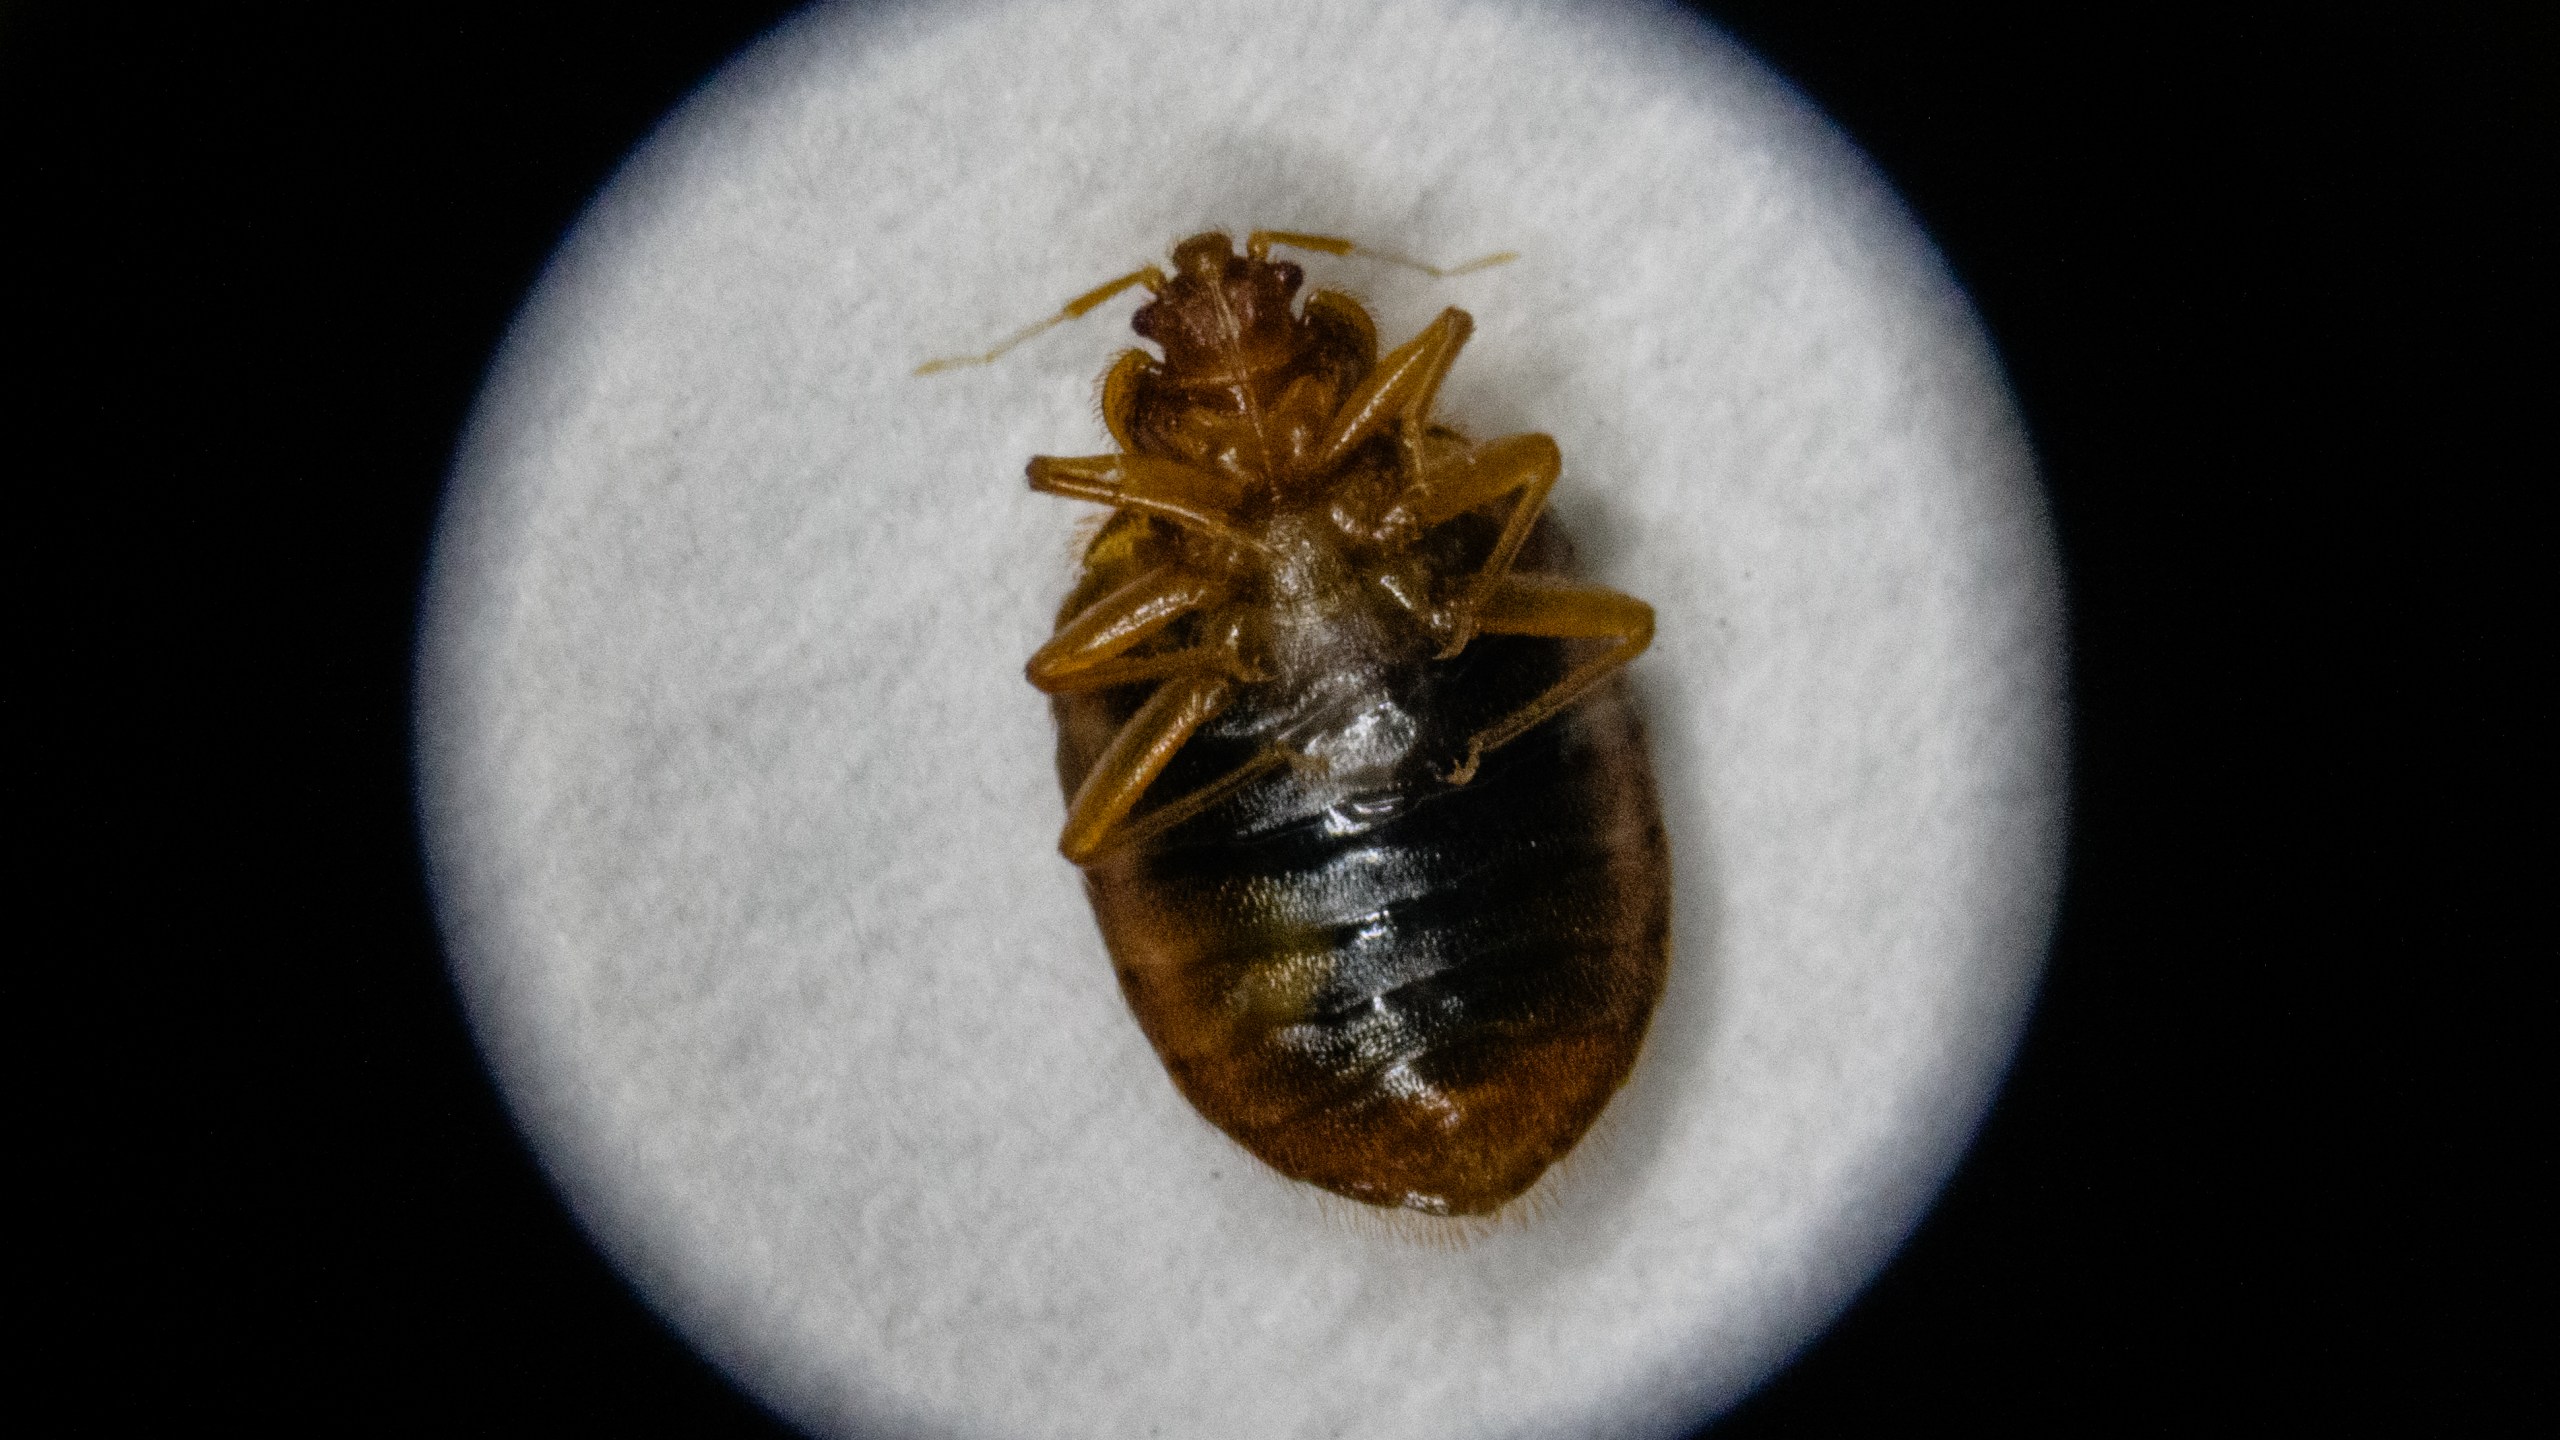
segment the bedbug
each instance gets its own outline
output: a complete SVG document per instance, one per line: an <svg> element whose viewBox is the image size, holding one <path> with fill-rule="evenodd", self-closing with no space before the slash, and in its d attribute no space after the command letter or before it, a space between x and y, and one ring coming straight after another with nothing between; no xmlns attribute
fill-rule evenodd
<svg viewBox="0 0 2560 1440"><path fill-rule="evenodd" d="M1080 867L1127 1002L1178 1088L1201 1114L1281 1173L1366 1203L1450 1216L1490 1214L1521 1194L1580 1140L1630 1073L1667 974L1668 850L1642 734L1620 670L1651 641L1653 614L1642 601L1568 578L1563 539L1543 511L1562 459L1543 433L1475 443L1430 417L1437 392L1473 323L1454 306L1382 358L1368 312L1345 293L1318 289L1294 306L1304 273L1272 247L1376 255L1334 237L1261 230L1239 256L1223 232L1182 239L1169 258L1098 287L986 355L924 366L976 363L1138 285L1151 292L1132 327L1163 351L1126 350L1104 372L1100 404L1116 453L1029 461L1031 488L1113 507L1027 676L1052 701L1067 814L1059 848Z"/></svg>

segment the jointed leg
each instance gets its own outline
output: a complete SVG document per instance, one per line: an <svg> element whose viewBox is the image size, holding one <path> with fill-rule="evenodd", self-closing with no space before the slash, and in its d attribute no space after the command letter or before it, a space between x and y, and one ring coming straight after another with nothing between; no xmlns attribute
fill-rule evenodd
<svg viewBox="0 0 2560 1440"><path fill-rule="evenodd" d="M983 354L930 360L919 366L914 373L919 376L967 366L989 364L1012 348L1052 327L1083 315L1133 286L1143 285L1152 292L1160 291L1168 278L1159 266L1150 265L1105 283L1068 302L1057 314L1030 325Z"/></svg>
<svg viewBox="0 0 2560 1440"><path fill-rule="evenodd" d="M1507 576L1494 587L1475 618L1479 633L1611 642L1606 650L1568 670L1555 684L1515 712L1473 735L1461 763L1444 778L1454 785L1472 778L1482 756L1557 714L1648 647L1653 634L1654 612L1646 603L1611 590L1538 577Z"/></svg>
<svg viewBox="0 0 2560 1440"><path fill-rule="evenodd" d="M1231 703L1236 684L1221 675L1199 674L1170 678L1126 723L1097 760L1070 803L1059 846L1067 859L1082 864L1111 842L1135 838L1132 827L1123 824L1130 810L1192 734ZM1230 792L1245 772L1240 773L1144 817L1140 826L1149 832L1176 822Z"/></svg>
<svg viewBox="0 0 2560 1440"><path fill-rule="evenodd" d="M1418 475L1398 504L1416 527L1428 528L1516 492L1518 497L1495 544L1465 592L1453 604L1457 629L1444 643L1444 657L1458 653L1477 628L1476 617L1505 578L1543 509L1561 471L1561 453L1551 437L1531 432L1488 442Z"/></svg>
<svg viewBox="0 0 2560 1440"><path fill-rule="evenodd" d="M1381 358L1361 385L1345 400L1323 442L1317 446L1309 465L1318 474L1338 464L1354 450L1392 424L1401 422L1400 435L1408 456L1408 470L1419 470L1423 429L1441 383L1472 328L1472 320L1464 311L1450 307L1409 341Z"/></svg>
<svg viewBox="0 0 2560 1440"><path fill-rule="evenodd" d="M1169 564L1151 569L1090 604L1066 624L1032 656L1026 671L1031 684L1046 694L1077 693L1179 673L1230 668L1232 660L1215 649L1191 648L1135 660L1119 658L1184 615L1221 599L1222 590L1207 579Z"/></svg>
<svg viewBox="0 0 2560 1440"><path fill-rule="evenodd" d="M1256 550L1262 543L1234 528L1229 518L1245 499L1244 486L1230 478L1160 457L1131 454L1084 457L1034 457L1027 469L1029 484L1035 491L1094 501L1157 516Z"/></svg>

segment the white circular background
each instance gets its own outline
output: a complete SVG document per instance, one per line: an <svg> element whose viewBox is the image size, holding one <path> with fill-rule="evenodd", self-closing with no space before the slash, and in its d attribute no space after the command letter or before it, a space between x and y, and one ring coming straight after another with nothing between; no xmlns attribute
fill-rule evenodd
<svg viewBox="0 0 2560 1440"><path fill-rule="evenodd" d="M420 773L435 886L461 987L510 1103L575 1210L613 1259L694 1342L792 1420L824 1434L1142 1436L1663 1436L1726 1406L1826 1323L1892 1251L1955 1161L2011 1052L2047 940L2063 830L2062 648L2057 567L2028 448L1981 327L1925 239L1853 147L1731 42L1668 9L1444 1L1024 3L831 8L805 14L721 71L628 164L565 244L508 339L464 443L433 561L421 664ZM1046 707L1020 676L1071 576L1080 508L1024 489L1025 457L1106 449L1092 389L1137 297L1034 341L993 368L914 378L920 359L975 349L1202 228L1328 231L1443 260L1514 248L1521 261L1446 283L1364 261L1305 256L1314 280L1362 294L1391 344L1452 302L1477 316L1442 414L1474 435L1547 430L1568 457L1556 504L1593 575L1657 606L1660 638L1633 672L1655 747L1677 878L1673 975L1636 1077L1530 1218L1455 1248L1425 1244L1269 1174L1185 1107L1124 1010L1074 871L1053 850L1060 815Z"/></svg>

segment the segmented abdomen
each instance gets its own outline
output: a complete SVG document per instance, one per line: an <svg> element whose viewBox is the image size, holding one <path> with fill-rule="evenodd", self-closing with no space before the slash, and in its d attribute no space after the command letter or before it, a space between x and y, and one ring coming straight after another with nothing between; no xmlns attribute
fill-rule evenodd
<svg viewBox="0 0 2560 1440"><path fill-rule="evenodd" d="M1364 1201L1448 1214L1486 1214L1523 1192L1586 1131L1630 1071L1667 970L1668 857L1641 732L1620 682L1488 757L1469 784L1451 787L1421 772L1390 791L1333 796L1288 773L1155 839L1095 858L1087 882L1127 1000L1179 1088L1201 1113L1282 1173ZM1061 700L1061 772L1070 794L1114 721L1101 697ZM1472 711L1464 684L1448 688L1439 727L1463 736Z"/></svg>

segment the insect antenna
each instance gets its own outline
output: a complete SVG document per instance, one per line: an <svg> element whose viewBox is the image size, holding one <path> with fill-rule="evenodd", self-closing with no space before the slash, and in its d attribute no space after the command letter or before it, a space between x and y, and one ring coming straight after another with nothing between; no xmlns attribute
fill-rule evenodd
<svg viewBox="0 0 2560 1440"><path fill-rule="evenodd" d="M1247 241L1247 254L1256 260L1267 258L1271 246L1278 245L1336 255L1364 257L1417 270L1437 278L1454 278L1519 259L1517 251L1500 251L1450 267L1440 267L1410 257L1338 237L1300 232L1268 230L1252 232Z"/></svg>
<svg viewBox="0 0 2560 1440"><path fill-rule="evenodd" d="M1168 279L1160 267L1152 264L1107 282L1069 301L1055 314L1029 325L984 353L928 360L912 373L922 376L957 368L990 364L1011 349L1051 328L1087 313L1134 286L1143 285L1152 292L1160 290Z"/></svg>

